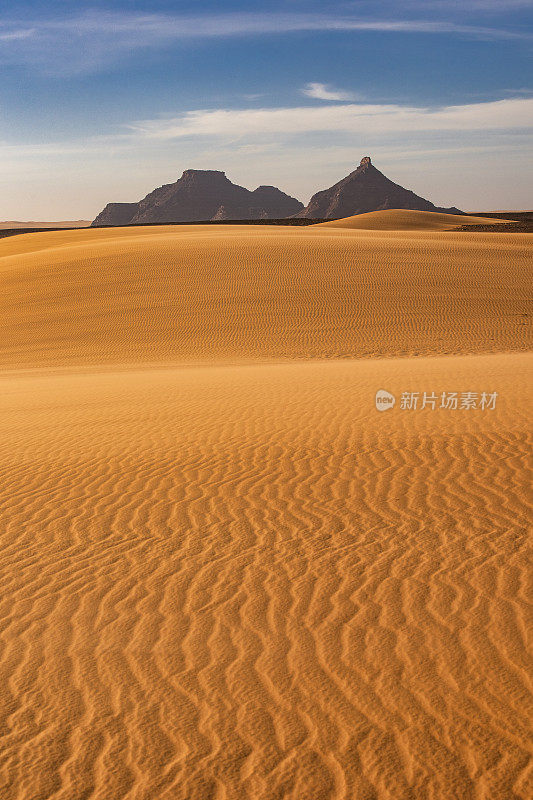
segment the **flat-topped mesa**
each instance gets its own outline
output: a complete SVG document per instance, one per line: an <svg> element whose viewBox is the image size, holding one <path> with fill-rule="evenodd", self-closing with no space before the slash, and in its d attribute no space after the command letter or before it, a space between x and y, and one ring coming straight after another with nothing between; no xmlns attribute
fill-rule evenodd
<svg viewBox="0 0 533 800"><path fill-rule="evenodd" d="M109 204L93 221L92 226L108 225L210 221L215 220L275 219L293 216L304 207L302 203L272 186L261 186L252 192L231 182L223 171L186 169L177 181L157 188L138 203L128 204L127 209L121 207L127 204Z"/></svg>
<svg viewBox="0 0 533 800"><path fill-rule="evenodd" d="M178 181L189 182L217 183L222 182L229 182L224 171L214 170L209 170L187 169L182 174Z"/></svg>
<svg viewBox="0 0 533 800"><path fill-rule="evenodd" d="M199 176L222 176L226 177L225 172L220 170L205 170L199 169L189 168L184 170L181 176L182 178L188 176L192 175Z"/></svg>
<svg viewBox="0 0 533 800"><path fill-rule="evenodd" d="M441 208L390 180L373 165L369 156L364 156L356 169L336 184L313 195L307 207L294 216L303 218L320 219L340 219L374 211L392 209L404 209L457 214L462 212L455 208Z"/></svg>

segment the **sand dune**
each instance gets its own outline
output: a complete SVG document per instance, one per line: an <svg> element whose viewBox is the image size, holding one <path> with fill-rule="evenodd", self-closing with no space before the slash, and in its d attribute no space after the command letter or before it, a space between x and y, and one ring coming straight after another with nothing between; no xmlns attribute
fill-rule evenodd
<svg viewBox="0 0 533 800"><path fill-rule="evenodd" d="M533 794L528 733L531 702L526 637L531 621L527 584L531 446L529 393L532 358L527 325L531 237L527 234L359 231L347 229L191 228L100 230L35 234L0 241L0 312L5 323L0 364L0 781L1 800L242 800L342 800L524 800ZM497 392L495 409L403 409L402 392L434 392ZM373 399L378 388L396 395L395 408L378 414Z"/></svg>
<svg viewBox="0 0 533 800"><path fill-rule="evenodd" d="M372 230L426 230L430 231L451 230L468 225L492 224L497 223L508 223L513 221L474 216L460 215L400 209L376 211L319 224L321 228L322 226Z"/></svg>
<svg viewBox="0 0 533 800"><path fill-rule="evenodd" d="M530 294L531 235L419 231L355 231L328 227L288 228L261 226L166 226L154 228L93 229L32 234L0 240L0 315L10 333L0 349L0 365L5 367L134 363L169 363L284 359L341 358L494 352L525 349L529 346L531 311Z"/></svg>

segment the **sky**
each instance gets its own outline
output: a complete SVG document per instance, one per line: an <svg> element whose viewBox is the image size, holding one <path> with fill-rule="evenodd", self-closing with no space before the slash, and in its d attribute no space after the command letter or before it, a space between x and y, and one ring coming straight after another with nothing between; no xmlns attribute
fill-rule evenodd
<svg viewBox="0 0 533 800"><path fill-rule="evenodd" d="M329 187L354 169L364 155L393 180L438 204L467 210L532 209L533 49L533 0L387 0L332 2L325 0L272 0L268 2L137 0L36 0L13 3L0 0L0 220L92 219L109 202L137 201L157 186L175 181L186 168L223 170L232 181L251 189L269 183L307 203L313 192Z"/></svg>

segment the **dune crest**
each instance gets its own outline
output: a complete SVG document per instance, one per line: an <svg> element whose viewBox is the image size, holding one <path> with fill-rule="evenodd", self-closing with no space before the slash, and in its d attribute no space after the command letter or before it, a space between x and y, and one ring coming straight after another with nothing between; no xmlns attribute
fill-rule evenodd
<svg viewBox="0 0 533 800"><path fill-rule="evenodd" d="M463 232L351 230L328 225L304 228L249 226L172 226L64 231L31 234L0 240L0 315L11 335L0 344L0 365L6 368L99 364L208 362L292 359L381 357L523 350L529 348L531 311L529 280L531 272L531 234L472 234Z"/></svg>
<svg viewBox="0 0 533 800"><path fill-rule="evenodd" d="M462 226L487 224L508 223L513 221L474 216L401 209L375 211L318 224L312 227L325 227L359 229L384 231L388 230L392 231L413 230L442 231L453 230Z"/></svg>

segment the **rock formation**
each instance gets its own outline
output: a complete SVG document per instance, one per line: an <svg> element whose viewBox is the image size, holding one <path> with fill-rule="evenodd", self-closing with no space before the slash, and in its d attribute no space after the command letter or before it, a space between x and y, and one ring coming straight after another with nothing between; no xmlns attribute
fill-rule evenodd
<svg viewBox="0 0 533 800"><path fill-rule="evenodd" d="M138 203L109 203L93 222L92 226L155 223L191 222L217 220L273 219L294 216L304 207L302 203L272 186L260 186L252 192L232 183L222 171L189 169L174 183L157 188Z"/></svg>
<svg viewBox="0 0 533 800"><path fill-rule="evenodd" d="M448 208L436 207L433 203L394 183L373 166L370 157L365 156L356 170L330 188L316 193L311 199L306 208L296 214L296 217L316 219L337 219L372 211L390 209L405 209L454 213L461 213L456 207Z"/></svg>
<svg viewBox="0 0 533 800"><path fill-rule="evenodd" d="M138 208L138 203L108 203L103 210L92 223L93 226L115 225L116 226L126 225L130 223Z"/></svg>

